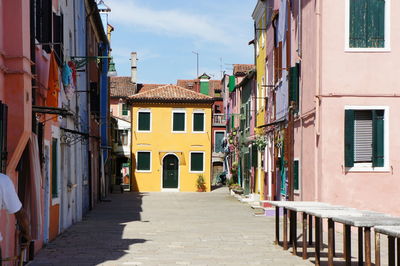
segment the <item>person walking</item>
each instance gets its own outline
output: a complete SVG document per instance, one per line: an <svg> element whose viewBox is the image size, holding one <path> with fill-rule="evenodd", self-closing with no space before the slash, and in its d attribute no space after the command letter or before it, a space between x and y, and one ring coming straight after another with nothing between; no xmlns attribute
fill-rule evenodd
<svg viewBox="0 0 400 266"><path fill-rule="evenodd" d="M14 214L16 218L22 236L27 243L29 243L31 239L29 222L26 214L19 199L13 184L10 178L6 175L0 173L0 210L6 210L8 214ZM2 257L1 244L0 247L0 266L2 265ZM2 236L0 231L0 244L2 240Z"/></svg>

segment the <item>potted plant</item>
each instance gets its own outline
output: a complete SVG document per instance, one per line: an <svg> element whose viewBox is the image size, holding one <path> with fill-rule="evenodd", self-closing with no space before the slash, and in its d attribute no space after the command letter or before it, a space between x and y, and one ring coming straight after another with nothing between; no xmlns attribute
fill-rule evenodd
<svg viewBox="0 0 400 266"><path fill-rule="evenodd" d="M200 174L197 179L196 182L197 192L205 192L206 190L206 188L205 183L206 183L203 175L201 174Z"/></svg>

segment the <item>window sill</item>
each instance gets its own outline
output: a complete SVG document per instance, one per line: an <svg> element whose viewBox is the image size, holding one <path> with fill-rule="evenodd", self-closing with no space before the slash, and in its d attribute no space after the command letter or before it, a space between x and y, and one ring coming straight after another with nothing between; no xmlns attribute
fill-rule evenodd
<svg viewBox="0 0 400 266"><path fill-rule="evenodd" d="M206 131L192 131L193 134L202 134L206 133Z"/></svg>
<svg viewBox="0 0 400 266"><path fill-rule="evenodd" d="M201 173L205 173L204 169L203 171L189 171L189 173L197 174Z"/></svg>
<svg viewBox="0 0 400 266"><path fill-rule="evenodd" d="M367 172L375 173L380 172L384 173L391 172L391 168L389 167L364 167L356 166L354 167L346 167L345 170L348 173L369 173Z"/></svg>
<svg viewBox="0 0 400 266"><path fill-rule="evenodd" d="M389 48L345 48L345 52L348 53L387 53L391 52L391 49Z"/></svg>
<svg viewBox="0 0 400 266"><path fill-rule="evenodd" d="M153 131L148 131L138 130L135 132L140 133L150 133Z"/></svg>
<svg viewBox="0 0 400 266"><path fill-rule="evenodd" d="M186 133L186 131L172 131L172 133L178 133L178 134L182 133Z"/></svg>
<svg viewBox="0 0 400 266"><path fill-rule="evenodd" d="M150 173L153 171L149 170L136 170L137 173Z"/></svg>

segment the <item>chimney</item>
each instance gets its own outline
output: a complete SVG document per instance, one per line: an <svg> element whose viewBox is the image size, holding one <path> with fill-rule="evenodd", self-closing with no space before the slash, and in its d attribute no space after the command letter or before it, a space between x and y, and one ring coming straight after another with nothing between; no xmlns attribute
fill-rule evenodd
<svg viewBox="0 0 400 266"><path fill-rule="evenodd" d="M135 52L131 52L131 82L135 84L137 83L137 53Z"/></svg>

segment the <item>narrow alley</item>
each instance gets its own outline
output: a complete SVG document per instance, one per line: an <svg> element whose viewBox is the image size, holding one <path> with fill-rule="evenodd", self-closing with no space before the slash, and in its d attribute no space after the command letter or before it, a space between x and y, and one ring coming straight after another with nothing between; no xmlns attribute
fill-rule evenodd
<svg viewBox="0 0 400 266"><path fill-rule="evenodd" d="M239 203L234 197L230 196L226 188L222 188L209 193L128 193L111 195L111 202L103 202L82 221L73 226L42 250L30 265L186 265L314 265L309 261L304 261L279 247L273 246L274 232L274 217L257 217L253 215L253 210L246 204Z"/></svg>

